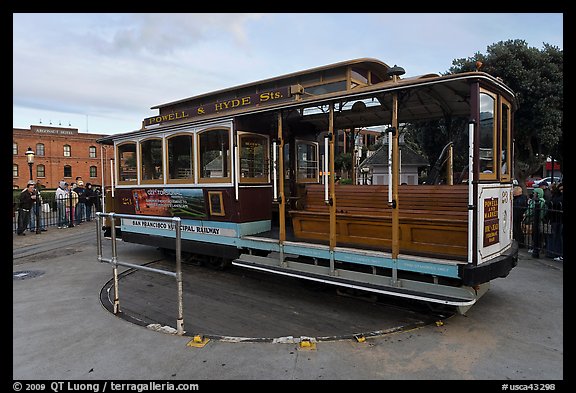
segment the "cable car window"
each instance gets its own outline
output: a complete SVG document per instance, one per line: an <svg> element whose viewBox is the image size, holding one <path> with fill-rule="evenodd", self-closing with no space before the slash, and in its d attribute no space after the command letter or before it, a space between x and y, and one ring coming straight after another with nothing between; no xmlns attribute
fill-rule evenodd
<svg viewBox="0 0 576 393"><path fill-rule="evenodd" d="M351 71L351 88L354 88L360 86L364 86L368 85L368 72L365 70L357 68L352 68Z"/></svg>
<svg viewBox="0 0 576 393"><path fill-rule="evenodd" d="M137 181L137 172L136 143L130 142L118 145L117 149L117 153L118 183L135 182Z"/></svg>
<svg viewBox="0 0 576 393"><path fill-rule="evenodd" d="M314 182L319 182L318 149L318 143L306 141L296 141L296 172L297 182L301 183Z"/></svg>
<svg viewBox="0 0 576 393"><path fill-rule="evenodd" d="M162 144L162 139L149 139L141 142L141 182L154 182L157 180L163 180Z"/></svg>
<svg viewBox="0 0 576 393"><path fill-rule="evenodd" d="M482 92L480 95L480 119L479 142L479 156L480 166L479 170L481 179L496 179L495 164L495 146L496 148L495 139L495 99L492 95Z"/></svg>
<svg viewBox="0 0 576 393"><path fill-rule="evenodd" d="M501 162L500 166L501 170L501 180L510 180L510 165L511 167L510 158L510 113L510 105L506 101L502 99L501 110Z"/></svg>
<svg viewBox="0 0 576 393"><path fill-rule="evenodd" d="M346 81L337 81L339 82L328 83L310 87L305 88L305 92L309 94L318 95L336 92L338 91L342 91L346 90Z"/></svg>
<svg viewBox="0 0 576 393"><path fill-rule="evenodd" d="M268 138L262 135L250 134L239 134L240 160L240 182L269 182L269 162L268 153L269 149Z"/></svg>
<svg viewBox="0 0 576 393"><path fill-rule="evenodd" d="M228 129L213 129L200 132L198 141L200 181L207 182L216 182L230 181L230 133Z"/></svg>
<svg viewBox="0 0 576 393"><path fill-rule="evenodd" d="M168 170L168 182L179 183L183 182L190 183L194 181L193 149L193 134L187 134L185 135L177 135L167 138Z"/></svg>

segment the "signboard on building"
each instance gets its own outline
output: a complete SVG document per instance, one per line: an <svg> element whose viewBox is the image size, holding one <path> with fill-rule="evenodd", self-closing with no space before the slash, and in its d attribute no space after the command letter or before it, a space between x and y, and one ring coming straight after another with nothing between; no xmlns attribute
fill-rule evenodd
<svg viewBox="0 0 576 393"><path fill-rule="evenodd" d="M74 128L60 128L44 126L31 126L31 131L38 134L53 135L60 135L65 136L78 134L78 129Z"/></svg>

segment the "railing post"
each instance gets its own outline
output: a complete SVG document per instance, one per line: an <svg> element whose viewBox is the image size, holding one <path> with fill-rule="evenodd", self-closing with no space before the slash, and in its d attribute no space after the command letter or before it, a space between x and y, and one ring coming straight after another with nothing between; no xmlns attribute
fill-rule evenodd
<svg viewBox="0 0 576 393"><path fill-rule="evenodd" d="M178 307L177 330L177 335L183 335L184 331L183 310L183 285L182 281L181 260L181 221L180 217L174 217L176 240L176 278L178 298Z"/></svg>
<svg viewBox="0 0 576 393"><path fill-rule="evenodd" d="M178 300L177 335L184 335L183 301L183 291L181 245L181 217L175 217L170 218L164 217L138 217L138 219L156 221L170 221L174 224L176 245L175 244L176 256L176 272L166 271L119 261L118 259L116 241L116 230L114 225L111 231L112 257L109 259L103 257L102 248L102 234L100 233L103 220L107 217L113 224L117 215L119 219L126 218L136 218L132 215L98 212L96 213L97 221L97 245L98 261L110 263L113 265L114 287L114 315L120 312L118 273L118 266L120 265L135 269L144 270L171 276L176 278Z"/></svg>
<svg viewBox="0 0 576 393"><path fill-rule="evenodd" d="M534 201L533 216L533 223L532 227L533 235L533 248L532 257L536 258L540 258L541 237L540 224L542 223L540 202L536 195Z"/></svg>
<svg viewBox="0 0 576 393"><path fill-rule="evenodd" d="M114 314L116 314L120 311L119 309L120 303L119 305L118 276L117 249L116 244L116 230L113 223L111 232L112 250L112 254L111 263L113 264L114 288ZM114 213L110 213L109 217L110 217L111 222L114 223Z"/></svg>
<svg viewBox="0 0 576 393"><path fill-rule="evenodd" d="M102 262L102 255L103 257L102 248L102 232L101 234L102 228L102 219L101 214L100 212L96 212L97 230L97 257L99 262Z"/></svg>

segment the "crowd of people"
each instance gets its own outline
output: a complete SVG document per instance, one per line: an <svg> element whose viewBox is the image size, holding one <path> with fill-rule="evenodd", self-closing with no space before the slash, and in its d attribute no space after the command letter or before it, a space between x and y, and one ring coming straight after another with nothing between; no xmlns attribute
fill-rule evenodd
<svg viewBox="0 0 576 393"><path fill-rule="evenodd" d="M99 189L94 189L91 183L84 183L81 177L77 177L75 183L69 183L62 180L59 183L55 193L55 198L57 214L57 228L61 229L71 227L86 221L90 221L93 214L93 210L98 205L100 197ZM17 235L24 236L29 226L31 232L38 231L47 231L42 212L43 201L40 184L30 180L27 185L20 195L19 202L17 229Z"/></svg>
<svg viewBox="0 0 576 393"><path fill-rule="evenodd" d="M544 180L527 195L519 185L514 186L513 197L514 218L513 225L513 236L521 248L528 247L528 252L538 259L542 250L546 257L559 261L563 261L563 186L562 182L549 184Z"/></svg>

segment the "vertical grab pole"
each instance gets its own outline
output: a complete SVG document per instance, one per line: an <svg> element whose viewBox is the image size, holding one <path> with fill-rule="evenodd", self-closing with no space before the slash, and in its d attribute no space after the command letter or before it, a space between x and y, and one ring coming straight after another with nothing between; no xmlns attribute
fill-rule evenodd
<svg viewBox="0 0 576 393"><path fill-rule="evenodd" d="M277 157L278 161L278 170L279 174L278 181L278 198L279 206L278 204L279 214L279 236L278 240L279 244L279 251L280 255L279 260L279 265L285 267L287 266L284 256L284 243L286 239L286 204L284 191L285 189L284 182L285 178L284 163L284 146L283 131L282 112L278 110L277 117L277 138L279 142L279 153Z"/></svg>
<svg viewBox="0 0 576 393"><path fill-rule="evenodd" d="M329 143L330 147L330 151L328 157L330 177L329 175L330 193L329 203L330 219L330 274L335 275L335 268L334 249L337 243L336 234L336 229L337 225L336 220L336 206L335 183L335 172L334 161L335 151L334 120L334 103L330 103L329 108L329 133L330 139Z"/></svg>
<svg viewBox="0 0 576 393"><path fill-rule="evenodd" d="M473 224L474 222L473 217L474 209L473 180L474 170L473 166L474 146L474 122L470 122L468 126L469 138L468 165L468 263L472 263L474 258L473 257Z"/></svg>
<svg viewBox="0 0 576 393"><path fill-rule="evenodd" d="M117 254L116 239L116 229L114 223L115 222L114 213L110 213L109 216L112 223L111 233L112 251L112 256L111 261L113 265L114 289L114 300L113 311L115 315L120 311L119 309L120 303L119 305L118 274Z"/></svg>
<svg viewBox="0 0 576 393"><path fill-rule="evenodd" d="M277 144L276 140L274 140L272 146L272 150L273 172L273 198L274 202L277 202L278 198L278 190L277 167L278 163L277 162Z"/></svg>
<svg viewBox="0 0 576 393"><path fill-rule="evenodd" d="M323 171L323 175L325 203L328 204L330 203L329 198L329 174L328 176L329 170L329 138L327 135L324 139L324 150Z"/></svg>
<svg viewBox="0 0 576 393"><path fill-rule="evenodd" d="M239 189L240 167L240 162L239 147L237 143L237 135L235 132L234 143L234 155L233 160L230 161L233 163L234 173L234 180L235 200L238 201L239 197Z"/></svg>
<svg viewBox="0 0 576 393"><path fill-rule="evenodd" d="M115 180L114 161L113 159L110 159L110 164L111 168L110 172L111 182L111 195L113 199L115 195L115 189L114 184ZM104 194L104 192L101 193Z"/></svg>
<svg viewBox="0 0 576 393"><path fill-rule="evenodd" d="M388 204L392 206L393 200L392 185L393 181L392 174L392 147L393 131L394 133L393 127L389 127L391 128L388 128L388 136L387 134L388 140Z"/></svg>
<svg viewBox="0 0 576 393"><path fill-rule="evenodd" d="M392 193L391 203L392 211L392 258L393 263L392 274L392 284L399 285L398 276L398 271L397 267L399 251L399 237L400 233L399 220L399 202L398 193L399 171L399 151L398 108L398 93L392 92L392 120L389 144L389 153L392 148L390 156L392 157L391 167L392 171L389 178L392 182L389 185L389 198ZM395 82L398 76L393 76Z"/></svg>
<svg viewBox="0 0 576 393"><path fill-rule="evenodd" d="M449 185L453 185L453 143L451 142L448 149L447 166L447 184Z"/></svg>
<svg viewBox="0 0 576 393"><path fill-rule="evenodd" d="M177 335L184 335L183 307L183 285L182 281L181 258L181 217L173 217L173 221L175 225L176 233L176 275L178 298L178 307L177 330Z"/></svg>

